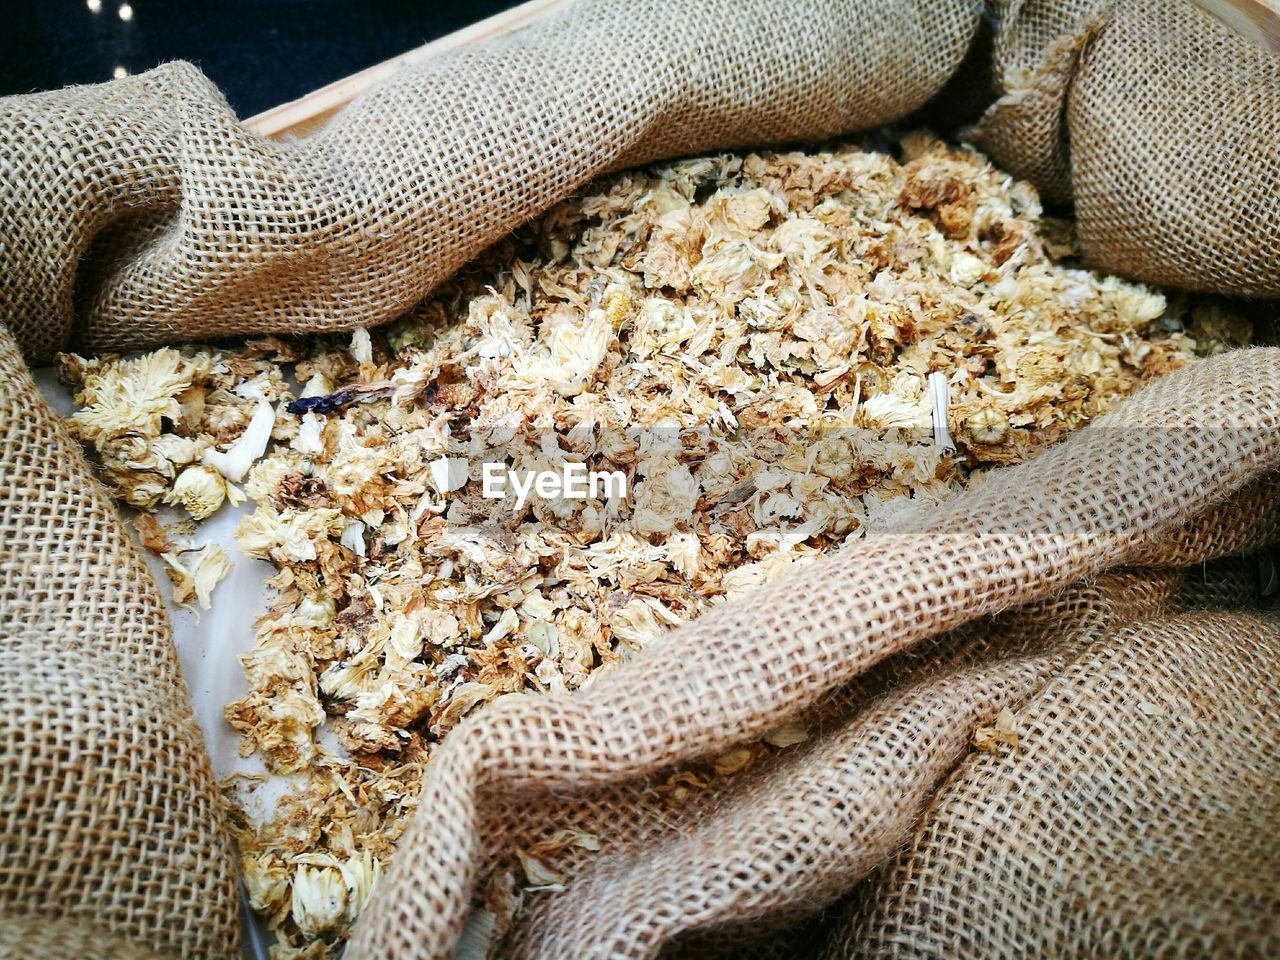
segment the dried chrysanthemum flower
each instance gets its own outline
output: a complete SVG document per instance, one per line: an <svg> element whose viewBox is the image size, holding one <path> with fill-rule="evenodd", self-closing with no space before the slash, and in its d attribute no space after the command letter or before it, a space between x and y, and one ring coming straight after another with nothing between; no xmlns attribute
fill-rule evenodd
<svg viewBox="0 0 1280 960"><path fill-rule="evenodd" d="M213 589L232 569L231 561L223 549L216 544L210 543L200 548L169 552L162 555L169 568L168 572L173 584L173 599L176 604L185 605L194 597L200 608L206 610L210 609Z"/></svg>
<svg viewBox="0 0 1280 960"><path fill-rule="evenodd" d="M73 430L94 447L101 462L103 477L125 503L148 509L160 502L193 506L196 520L216 510L214 489L188 468L202 460L238 480L251 461L261 454L271 438L275 415L265 397L283 395L283 381L278 367L268 361L233 358L207 352L165 348L133 359L105 358L89 362L70 354L59 357L63 377L80 386L76 398L81 407L69 420ZM227 443L235 453L219 453L217 443ZM249 416L257 397L258 416ZM173 492L181 477L181 490Z"/></svg>
<svg viewBox="0 0 1280 960"><path fill-rule="evenodd" d="M1007 418L993 407L983 407L966 420L965 425L969 436L974 444L993 444L1001 442L1004 438L1009 427Z"/></svg>
<svg viewBox="0 0 1280 960"><path fill-rule="evenodd" d="M182 506L195 521L205 520L218 510L224 502L229 500L233 506L243 501L244 497L237 488L230 484L214 469L205 465L187 467L178 477L163 499L166 504Z"/></svg>
<svg viewBox="0 0 1280 960"><path fill-rule="evenodd" d="M378 864L367 854L347 859L340 859L324 854L300 855L293 860L300 865L292 877L291 917L303 937L313 938L340 932L352 923L367 902L379 873Z"/></svg>
<svg viewBox="0 0 1280 960"><path fill-rule="evenodd" d="M240 858L241 875L249 902L253 909L268 916L277 914L288 903L292 874L284 858L274 853L262 853L250 852Z"/></svg>
<svg viewBox="0 0 1280 960"><path fill-rule="evenodd" d="M81 407L70 419L80 437L96 445L106 439L129 436L152 440L161 434L163 418L177 419L181 412L176 397L191 386L194 366L173 349L164 348L137 358L100 365L85 377L76 398Z"/></svg>
<svg viewBox="0 0 1280 960"><path fill-rule="evenodd" d="M979 750L990 751L996 750L999 745L1005 745L1016 748L1019 742L1016 719L1011 710L1006 707L1000 710L993 724L980 726L975 731L972 738L973 746Z"/></svg>
<svg viewBox="0 0 1280 960"><path fill-rule="evenodd" d="M267 505L239 522L235 534L237 543L247 555L264 559L274 559L282 563L310 561L317 559L317 547L344 527L339 510L328 508L309 510L286 509L279 512Z"/></svg>

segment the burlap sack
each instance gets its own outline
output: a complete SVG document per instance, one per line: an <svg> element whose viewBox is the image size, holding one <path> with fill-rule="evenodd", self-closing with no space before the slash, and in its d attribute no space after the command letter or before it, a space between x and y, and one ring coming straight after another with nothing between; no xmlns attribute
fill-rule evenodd
<svg viewBox="0 0 1280 960"><path fill-rule="evenodd" d="M1280 297L1280 246L1275 241L1280 199L1280 57L1234 33L1192 4L1175 0L1000 0L995 6L994 78L1001 96L972 133L974 142L1010 171L1033 180L1049 201L1073 202L1085 256L1106 269L1155 283L1255 297Z"/></svg>
<svg viewBox="0 0 1280 960"><path fill-rule="evenodd" d="M1276 541L1280 354L1258 349L1204 361L1155 385L1067 443L786 581L674 633L573 698L506 697L455 731L433 761L417 819L350 944L349 957L449 957L486 872L520 846L574 824L601 836L603 849L566 861L567 891L535 894L499 947L502 956L981 954L1086 955L1280 951L1275 894L1280 855L1266 828L1280 821L1278 633L1239 564L1206 582L1203 563ZM0 316L33 361L76 335L88 349L116 349L225 333L351 327L393 317L485 245L601 171L675 153L833 134L875 125L919 107L961 62L979 15L969 3L593 0L522 35L408 71L344 111L320 136L300 144L267 144L243 132L203 77L181 64L111 84L0 101ZM0 504L6 551L0 566L0 672L7 725L0 796L0 957L39 935L35 956L228 956L234 949L234 882L215 799L154 589L82 460L54 424L10 345L0 350ZM1086 252L1102 266L1202 290L1277 295L1280 259L1275 123L1280 84L1276 62L1180 2L1021 5L1005 10L993 43L1002 98L977 133L1001 162L1075 197ZM810 737L673 805L655 784L799 716ZM1020 747L975 756L968 740L1004 706L1019 716Z"/></svg>
<svg viewBox="0 0 1280 960"><path fill-rule="evenodd" d="M73 326L87 350L114 350L230 333L339 329L391 320L488 245L602 171L665 157L738 145L821 138L886 122L921 105L945 80L965 52L979 14L966 0L803 2L647 0L585 0L511 38L430 61L360 98L315 137L293 145L266 142L242 130L214 87L189 65L173 64L111 84L8 99L0 105L4 179L0 194L1 321L11 324L28 356L42 360L64 343Z"/></svg>
<svg viewBox="0 0 1280 960"><path fill-rule="evenodd" d="M976 943L997 955L1103 955L1109 937L1143 955L1177 947L1196 953L1184 926L1161 926L1175 905L1131 919L1128 910L1175 889L1189 922L1251 950L1280 946L1274 910L1280 850L1266 842L1216 846L1199 867L1189 853L1228 830L1280 817L1280 766L1271 749L1280 697L1280 634L1272 617L1258 615L1160 620L1183 609L1163 572L1136 586L1070 585L1129 561L1197 563L1273 541L1280 528L1273 474L1280 465L1280 351L1259 350L1203 361L1158 383L1055 449L761 591L752 601L725 606L653 644L627 666L571 698L508 697L456 729L432 762L415 822L350 948L351 956L444 957L467 915L471 886L491 861L569 825L600 835L605 847L570 864L567 892L536 895L500 954L513 957L648 957L665 947L732 956L767 928L810 915L856 885L929 821L926 803L953 769L980 804L1003 817L971 847L965 821L937 824L937 879L927 887L910 864L875 887L879 896L906 901L869 931L857 927L838 955L877 952L880 934L907 955L934 949L908 925L934 923L940 957ZM812 740L673 809L653 788L674 765L715 756L816 708ZM1025 715L1028 749L962 764L973 729L1005 706ZM967 877L1019 913L1017 923L969 908L960 870L1032 870L1026 878ZM1179 852L1187 869L1182 879L1110 869L1121 846L1137 865ZM1230 701L1237 705L1208 758L1197 753L1188 732ZM954 637L939 636L974 619L1048 595L1050 600ZM1222 802L1198 816L1184 809L1209 793ZM1178 783L1156 791L1152 777Z"/></svg>
<svg viewBox="0 0 1280 960"><path fill-rule="evenodd" d="M90 476L78 444L45 406L9 335L0 328L0 701L0 957L228 956L238 942L233 858L218 794L179 669L162 600L104 490Z"/></svg>

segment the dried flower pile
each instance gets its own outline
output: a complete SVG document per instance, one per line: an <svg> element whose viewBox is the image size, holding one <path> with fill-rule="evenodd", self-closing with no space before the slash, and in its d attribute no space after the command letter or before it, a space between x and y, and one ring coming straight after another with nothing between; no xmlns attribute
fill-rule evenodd
<svg viewBox="0 0 1280 960"><path fill-rule="evenodd" d="M1035 193L970 151L909 134L892 154L859 150L698 158L608 177L496 249L381 336L358 331L350 343L256 340L240 349L164 349L134 360L65 358L65 374L81 388L72 424L99 455L103 477L125 502L144 509L173 503L197 521L246 495L258 505L236 532L241 550L273 564L276 600L259 622L257 647L243 658L251 692L225 711L244 747L296 786L266 825L241 824L244 880L253 903L281 933L277 956L318 956L352 924L414 808L416 787L435 744L472 709L512 691L572 691L666 629L873 530L898 509L938 500L986 466L1019 460L1085 423L1144 381L1250 334L1222 304L1191 301L1066 265L1074 254L1069 223L1043 218ZM523 471L561 469L567 462L626 476L626 494L603 497L484 496L483 464ZM555 852L601 840L574 834L519 853L526 888L556 885ZM954 453L935 443L931 372L946 378ZM183 590L207 598L218 559L175 560ZM728 776L753 760L745 750L707 773ZM783 749L803 734L770 741L760 749ZM318 742L322 727L337 735L334 749Z"/></svg>

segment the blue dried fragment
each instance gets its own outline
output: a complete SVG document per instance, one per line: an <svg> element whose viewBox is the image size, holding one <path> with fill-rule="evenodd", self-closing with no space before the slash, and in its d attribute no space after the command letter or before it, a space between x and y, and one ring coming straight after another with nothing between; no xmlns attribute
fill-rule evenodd
<svg viewBox="0 0 1280 960"><path fill-rule="evenodd" d="M296 415L302 415L308 412L313 412L319 414L327 414L332 413L360 398L360 392L352 388L345 388L328 395L299 398L288 403L286 408L289 413Z"/></svg>
<svg viewBox="0 0 1280 960"><path fill-rule="evenodd" d="M355 402L380 399L390 395L394 389L394 384L389 381L370 384L359 384L346 387L327 395L301 398L289 402L285 407L288 412L295 415L302 415L308 412L312 412L323 415L333 413ZM429 387L424 395L428 404L435 402L435 387Z"/></svg>

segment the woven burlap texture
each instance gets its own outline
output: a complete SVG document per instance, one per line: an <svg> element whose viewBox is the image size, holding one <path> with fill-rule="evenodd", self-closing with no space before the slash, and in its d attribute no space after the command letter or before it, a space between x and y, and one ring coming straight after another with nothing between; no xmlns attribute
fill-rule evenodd
<svg viewBox="0 0 1280 960"><path fill-rule="evenodd" d="M557 862L571 877L564 893L532 893L502 956L1047 955L1276 953L1280 853L1265 828L1280 821L1280 676L1275 619L1259 611L1251 564L1203 564L1273 544L1280 529L1280 355L1257 349L1201 362L1159 383L1068 442L806 570L666 637L574 698L506 697L457 729L434 759L416 821L350 944L349 957L449 957L482 878L517 848L572 824L600 835L604 849ZM200 74L181 63L107 85L0 100L0 314L29 360L44 359L74 335L85 349L119 349L231 333L352 328L392 318L487 244L602 171L672 154L831 135L900 117L929 99L961 61L979 16L969 2L766 3L584 2L523 34L407 71L349 107L313 140L274 145L246 134ZM0 582L5 773L0 776L0 956L230 956L234 949L234 880L216 798L154 587L79 454L55 423L7 339L0 351L0 505L5 536ZM997 13L995 75L1005 98L982 123L999 161L1076 200L1083 244L1094 262L1140 277L1226 293L1280 294L1275 125L1280 88L1276 62L1185 4L1013 4ZM663 778L800 717L810 737L674 805L653 789ZM1019 716L1020 747L974 755L968 738L1005 706Z"/></svg>
<svg viewBox="0 0 1280 960"><path fill-rule="evenodd" d="M1090 260L1106 269L1156 283L1251 297L1280 297L1280 246L1274 240L1280 202L1280 57L1237 35L1194 5L1176 0L999 0L995 5L994 77L1000 97L972 134L974 141L1004 167L1037 183L1048 200L1074 203L1082 248Z"/></svg>
<svg viewBox="0 0 1280 960"><path fill-rule="evenodd" d="M0 320L15 329L28 357L44 358L63 343L74 325L86 349L117 349L231 333L333 329L375 324L401 313L475 254L602 171L663 157L741 145L825 137L886 122L919 106L938 89L965 53L979 15L967 0L851 0L847 2L747 0L689 3L684 0L582 0L570 9L504 41L452 53L406 72L350 105L321 134L297 144L269 143L244 131L211 84L189 65L174 64L113 84L0 100L0 237Z"/></svg>
<svg viewBox="0 0 1280 960"><path fill-rule="evenodd" d="M237 944L238 913L231 846L224 829L223 811L172 644L164 604L105 491L91 477L78 445L44 404L8 333L0 330L0 688L0 956L51 957L126 956L228 956Z"/></svg>
<svg viewBox="0 0 1280 960"><path fill-rule="evenodd" d="M836 901L930 822L924 808L945 777L958 770L946 791L967 790L969 824L948 805L927 851L938 877L926 886L911 862L876 884L877 926L856 925L840 956L890 949L950 956L955 945L985 944L996 956L1020 955L1024 939L1034 955L1085 955L1114 941L1137 951L1197 953L1187 928L1261 952L1280 945L1274 911L1280 850L1250 830L1280 815L1280 765L1270 745L1278 729L1280 647L1274 618L1258 614L1180 616L1185 603L1144 601L1143 594L1175 594L1168 572L1155 572L1122 590L1079 581L1128 562L1196 564L1273 541L1280 530L1274 472L1280 465L1280 351L1254 350L1203 361L1156 384L1069 441L950 500L664 637L619 670L570 698L509 697L456 729L433 760L417 817L349 949L351 957L445 957L464 922L474 884L494 859L570 825L601 835L605 848L572 861L564 894L535 894L500 955L514 957L649 957L670 946L677 953L738 955L747 941ZM674 766L717 755L808 712L813 739L674 808L652 789ZM1028 748L988 758L964 760L973 729L1006 705L1024 716ZM968 910L968 878L1018 917ZM1180 853L1181 877L1142 872L1164 853ZM966 838L986 822L973 806L1001 813L975 849ZM1178 897L1159 912L1129 914L1171 891ZM1032 607L946 635L993 612L1031 603ZM1221 846L1221 833L1238 828L1247 839ZM1186 809L1210 794L1219 802L1200 813ZM1121 846L1133 868L1111 870ZM1219 721L1213 711L1230 702L1235 713ZM1186 922L1164 924L1176 905Z"/></svg>

